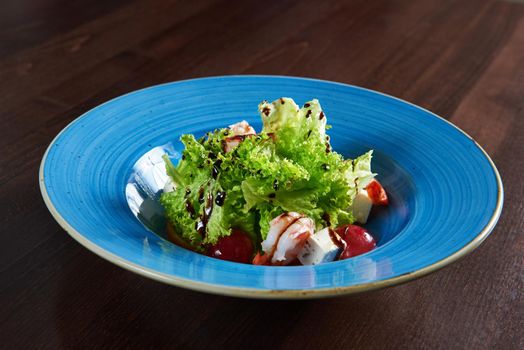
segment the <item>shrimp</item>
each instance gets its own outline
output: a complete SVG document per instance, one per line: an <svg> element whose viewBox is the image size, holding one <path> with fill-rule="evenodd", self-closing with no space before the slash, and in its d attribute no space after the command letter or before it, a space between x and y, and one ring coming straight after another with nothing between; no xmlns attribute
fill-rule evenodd
<svg viewBox="0 0 524 350"><path fill-rule="evenodd" d="M296 212L290 212L279 215L270 222L270 228L267 237L261 244L264 255L257 254L252 263L259 265L266 265L270 264L277 265L286 265L294 261L297 257L298 253L314 230L314 225L312 220Z"/></svg>
<svg viewBox="0 0 524 350"><path fill-rule="evenodd" d="M256 134L255 130L244 120L243 121L230 125L229 128L232 134L232 136L226 138L223 142L223 149L226 153L231 151L247 137L251 136Z"/></svg>
<svg viewBox="0 0 524 350"><path fill-rule="evenodd" d="M233 134L234 135L255 135L256 133L253 127L251 127L244 119L243 121L230 125L229 128Z"/></svg>
<svg viewBox="0 0 524 350"><path fill-rule="evenodd" d="M308 217L304 217L299 219L288 227L285 232L281 235L279 240L271 262L275 265L286 265L294 261L310 236L314 231L314 225L312 220Z"/></svg>
<svg viewBox="0 0 524 350"><path fill-rule="evenodd" d="M279 238L285 232L288 227L304 215L294 212L288 212L280 215L273 219L270 223L270 228L267 236L265 240L261 243L262 249L266 254L272 254L276 248Z"/></svg>

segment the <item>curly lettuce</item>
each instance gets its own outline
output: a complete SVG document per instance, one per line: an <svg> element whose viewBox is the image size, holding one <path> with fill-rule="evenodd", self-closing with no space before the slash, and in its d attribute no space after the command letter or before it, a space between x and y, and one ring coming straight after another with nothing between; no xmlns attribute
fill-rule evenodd
<svg viewBox="0 0 524 350"><path fill-rule="evenodd" d="M327 226L336 226L353 222L351 204L358 191L366 186L374 177L371 168L372 151L353 160L344 158L332 149L326 130L327 118L317 100L309 101L300 109L291 98L281 98L270 103L265 101L258 105L264 128L259 134L246 136L229 153L224 150L224 143L232 131L226 128L216 130L197 140L193 135L184 135L180 138L185 147L178 165L174 166L166 156L166 172L176 186L175 191L162 194L161 201L169 221L180 236L197 250L208 244L215 244L220 237L229 235L234 227L250 234L255 243L265 239L272 219L283 212L292 211L299 212L313 219L318 229Z"/></svg>

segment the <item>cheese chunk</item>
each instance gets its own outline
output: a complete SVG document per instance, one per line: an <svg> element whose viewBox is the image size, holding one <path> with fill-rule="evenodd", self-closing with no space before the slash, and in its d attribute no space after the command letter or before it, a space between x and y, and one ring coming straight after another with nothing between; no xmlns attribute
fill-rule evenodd
<svg viewBox="0 0 524 350"><path fill-rule="evenodd" d="M367 191L364 189L359 191L354 199L352 207L353 214L356 222L363 224L367 222L368 217L372 207L372 203L371 199L368 195Z"/></svg>
<svg viewBox="0 0 524 350"><path fill-rule="evenodd" d="M312 235L311 235L298 255L299 261L304 265L314 265L335 260L344 247L338 246L344 243L333 230L330 235L329 228L325 228ZM332 235L336 235L336 239L332 239ZM338 245L336 243L337 239L339 243Z"/></svg>
<svg viewBox="0 0 524 350"><path fill-rule="evenodd" d="M163 189L163 190L165 193L170 192L174 192L176 188L176 186L174 182L172 181L170 177L168 177Z"/></svg>

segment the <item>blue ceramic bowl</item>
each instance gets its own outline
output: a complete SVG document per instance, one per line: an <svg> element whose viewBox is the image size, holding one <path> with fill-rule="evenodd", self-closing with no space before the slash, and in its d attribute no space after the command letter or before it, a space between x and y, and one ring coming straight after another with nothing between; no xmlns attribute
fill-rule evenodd
<svg viewBox="0 0 524 350"><path fill-rule="evenodd" d="M490 158L473 139L445 120L419 107L387 95L354 86L318 80L272 76L226 76L183 81L156 86L131 93L110 101L82 115L62 131L50 145L42 161L40 172L40 184L43 197L52 215L71 236L93 252L118 265L148 277L177 286L213 293L256 298L304 298L353 293L398 284L428 274L462 257L476 248L493 229L502 209L503 191L500 177ZM176 160L182 148L179 138L184 133L202 134L245 118L260 131L261 125L256 107L261 100L272 100L283 96L292 97L300 104L318 97L333 128L329 131L334 149L347 157L352 157L371 149L376 150L372 166L390 196L391 205L371 213L368 228L378 240L378 248L371 252L351 259L321 265L276 267L246 265L219 260L193 253L170 243L163 238L163 216L156 200L166 175L158 156L166 151Z"/></svg>

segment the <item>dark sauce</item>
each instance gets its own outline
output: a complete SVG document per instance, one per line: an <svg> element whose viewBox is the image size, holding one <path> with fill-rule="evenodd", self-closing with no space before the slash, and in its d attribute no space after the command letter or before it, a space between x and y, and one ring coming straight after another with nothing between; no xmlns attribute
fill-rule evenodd
<svg viewBox="0 0 524 350"><path fill-rule="evenodd" d="M222 165L222 160L218 159L219 160L216 160L213 166L212 171L212 175L213 179L216 179L218 176L220 169L221 163Z"/></svg>
<svg viewBox="0 0 524 350"><path fill-rule="evenodd" d="M235 136L228 137L221 141L221 147L225 152L228 147L228 142L231 142L236 141L239 143L245 140L246 137L250 137L255 135L233 135Z"/></svg>
<svg viewBox="0 0 524 350"><path fill-rule="evenodd" d="M346 244L343 240L333 229L329 228L328 227L328 231L331 239L333 243L334 244L338 247L342 249L346 248Z"/></svg>
<svg viewBox="0 0 524 350"><path fill-rule="evenodd" d="M200 187L198 194L198 201L201 205L204 201L204 188L202 187Z"/></svg>
<svg viewBox="0 0 524 350"><path fill-rule="evenodd" d="M330 217L330 215L328 213L324 213L322 216L322 218L326 223L327 226L331 226Z"/></svg>
<svg viewBox="0 0 524 350"><path fill-rule="evenodd" d="M206 204L204 209L203 218L206 225L212 213L213 207L213 195L210 193L208 193L206 200Z"/></svg>
<svg viewBox="0 0 524 350"><path fill-rule="evenodd" d="M304 105L305 109L306 108L310 107L310 105L311 104L307 103L305 104Z"/></svg>
<svg viewBox="0 0 524 350"><path fill-rule="evenodd" d="M195 224L195 229L201 237L204 237L205 235L205 228L206 228L202 220L198 220Z"/></svg>
<svg viewBox="0 0 524 350"><path fill-rule="evenodd" d="M224 203L226 195L226 192L224 191L218 191L215 198L215 204L219 206L222 206Z"/></svg>
<svg viewBox="0 0 524 350"><path fill-rule="evenodd" d="M286 103L284 102L286 101L282 98L280 98L281 105L282 104Z"/></svg>
<svg viewBox="0 0 524 350"><path fill-rule="evenodd" d="M271 193L267 196L270 198L275 198L276 196L276 194L275 193Z"/></svg>
<svg viewBox="0 0 524 350"><path fill-rule="evenodd" d="M307 136L307 138L309 138L311 134L312 130L309 130Z"/></svg>
<svg viewBox="0 0 524 350"><path fill-rule="evenodd" d="M289 223L282 231L283 233L288 228L297 222L301 217L296 218L295 216ZM286 212L283 216L283 218L291 215L288 213L290 212Z"/></svg>
<svg viewBox="0 0 524 350"><path fill-rule="evenodd" d="M235 136L228 138L230 139L234 139L239 141L243 141L244 140L248 137L254 136L252 135L235 135Z"/></svg>
<svg viewBox="0 0 524 350"><path fill-rule="evenodd" d="M327 141L326 143L326 153L330 153L331 151L331 146Z"/></svg>
<svg viewBox="0 0 524 350"><path fill-rule="evenodd" d="M196 222L195 227L196 230L202 238L203 239L205 238L207 225L208 222L212 213L213 207L213 195L209 192L206 199L206 203L203 211L198 221Z"/></svg>
<svg viewBox="0 0 524 350"><path fill-rule="evenodd" d="M185 154L182 154L182 155L181 159L184 160L185 160L186 157Z"/></svg>
<svg viewBox="0 0 524 350"><path fill-rule="evenodd" d="M320 120L322 120L325 116L323 112L320 112L319 119Z"/></svg>
<svg viewBox="0 0 524 350"><path fill-rule="evenodd" d="M185 202L185 207L186 209L190 214L193 219L195 216L195 210L191 202L190 202L188 198Z"/></svg>
<svg viewBox="0 0 524 350"><path fill-rule="evenodd" d="M265 107L262 109L262 113L266 116L269 116L270 112L270 108L269 107Z"/></svg>
<svg viewBox="0 0 524 350"><path fill-rule="evenodd" d="M311 114L311 110L308 110L305 116L305 118L309 118Z"/></svg>

